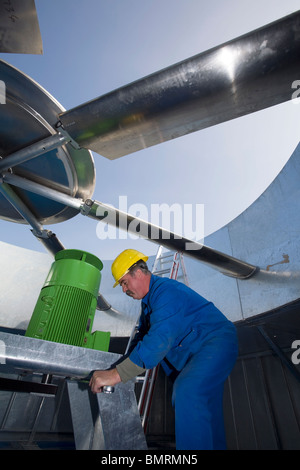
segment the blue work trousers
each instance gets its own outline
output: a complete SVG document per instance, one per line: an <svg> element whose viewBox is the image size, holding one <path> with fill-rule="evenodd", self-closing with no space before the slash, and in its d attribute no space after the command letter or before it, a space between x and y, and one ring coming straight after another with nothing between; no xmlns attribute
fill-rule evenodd
<svg viewBox="0 0 300 470"><path fill-rule="evenodd" d="M224 384L233 367L237 357L238 348L237 343L236 332L213 337L204 342L200 349L187 363L174 382L172 398L172 403L175 408L175 422L176 450L221 450L226 449L226 443L223 413L223 398Z"/></svg>

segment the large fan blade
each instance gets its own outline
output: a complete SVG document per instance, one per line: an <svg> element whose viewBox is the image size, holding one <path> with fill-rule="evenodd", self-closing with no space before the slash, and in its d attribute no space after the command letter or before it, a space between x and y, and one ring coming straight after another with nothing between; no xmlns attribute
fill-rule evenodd
<svg viewBox="0 0 300 470"><path fill-rule="evenodd" d="M90 149L108 158L113 159L210 126L281 103L292 98L292 83L300 77L300 11L229 42L170 67L61 114L60 119L65 129L80 146Z"/></svg>
<svg viewBox="0 0 300 470"><path fill-rule="evenodd" d="M9 53L42 54L43 50L42 41L38 21L34 0L0 0L0 52Z"/></svg>

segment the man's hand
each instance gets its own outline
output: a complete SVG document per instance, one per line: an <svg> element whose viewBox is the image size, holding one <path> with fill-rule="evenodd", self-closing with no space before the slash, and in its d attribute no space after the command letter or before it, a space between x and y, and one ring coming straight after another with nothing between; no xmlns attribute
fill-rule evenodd
<svg viewBox="0 0 300 470"><path fill-rule="evenodd" d="M116 368L115 369L107 370L103 370L95 371L89 383L91 390L93 393L97 393L102 392L103 386L113 386L118 383L121 382L121 379L118 372Z"/></svg>

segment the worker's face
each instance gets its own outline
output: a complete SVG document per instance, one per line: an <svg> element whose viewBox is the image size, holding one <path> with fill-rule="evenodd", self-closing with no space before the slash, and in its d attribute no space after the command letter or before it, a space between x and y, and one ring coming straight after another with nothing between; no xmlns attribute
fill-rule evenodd
<svg viewBox="0 0 300 470"><path fill-rule="evenodd" d="M149 282L146 275L145 276L139 269L133 273L128 273L122 277L119 283L121 286L124 293L132 298L140 300L146 295L149 289Z"/></svg>

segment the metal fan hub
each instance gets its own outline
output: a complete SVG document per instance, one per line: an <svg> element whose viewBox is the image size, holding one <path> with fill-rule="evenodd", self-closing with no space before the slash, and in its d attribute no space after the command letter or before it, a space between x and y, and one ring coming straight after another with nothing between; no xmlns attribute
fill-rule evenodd
<svg viewBox="0 0 300 470"><path fill-rule="evenodd" d="M84 200L93 194L95 183L95 174L93 158L89 150L77 148L70 143L56 143L59 139L59 131L56 127L58 115L65 110L53 97L33 80L4 61L0 61L0 77L5 86L5 100L0 106L0 174L6 166L4 161L10 162L14 156L28 152L31 147L36 148L43 147L43 142L55 142L49 150L39 155L30 155L22 162L13 166L11 171L16 175L23 177L30 181L41 184L46 188L55 189L67 195ZM66 205L35 194L29 191L17 188L16 193L40 223L45 224L52 224L66 220L78 214L77 210ZM0 193L0 218L10 221L24 223L24 219L14 207Z"/></svg>

